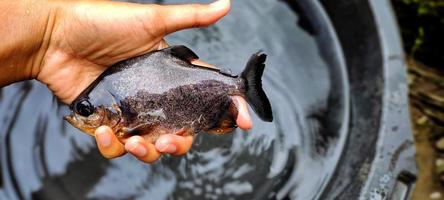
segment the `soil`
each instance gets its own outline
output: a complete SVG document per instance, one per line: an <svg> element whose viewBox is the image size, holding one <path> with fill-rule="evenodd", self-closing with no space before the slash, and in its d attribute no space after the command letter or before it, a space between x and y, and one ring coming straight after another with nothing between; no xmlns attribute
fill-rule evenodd
<svg viewBox="0 0 444 200"><path fill-rule="evenodd" d="M410 90L409 94L410 100L410 110L416 149L416 158L419 171L417 183L413 195L413 200L440 199L444 199L444 146L442 143L444 139L444 75L434 68L430 68L419 62L411 59L408 60L409 74L409 82ZM437 142L442 139L440 143Z"/></svg>

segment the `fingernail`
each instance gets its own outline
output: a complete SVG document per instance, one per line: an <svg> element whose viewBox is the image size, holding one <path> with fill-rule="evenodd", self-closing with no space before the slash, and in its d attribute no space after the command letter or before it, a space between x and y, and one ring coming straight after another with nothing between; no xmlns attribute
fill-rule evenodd
<svg viewBox="0 0 444 200"><path fill-rule="evenodd" d="M102 132L97 132L96 134L98 139L98 143L103 147L109 147L111 144L111 136L106 133Z"/></svg>
<svg viewBox="0 0 444 200"><path fill-rule="evenodd" d="M146 150L139 142L135 141L130 141L129 143L128 141L127 148L128 148L127 150L131 152L133 154L139 157L144 157L146 154L147 153Z"/></svg>
<svg viewBox="0 0 444 200"><path fill-rule="evenodd" d="M230 0L218 0L210 4L211 6L215 7L219 7L226 4L228 2L226 1L230 2L228 1Z"/></svg>
<svg viewBox="0 0 444 200"><path fill-rule="evenodd" d="M159 142L156 144L156 148L159 149L157 150L163 153L175 153L177 149L177 147L175 145L169 144L165 142Z"/></svg>

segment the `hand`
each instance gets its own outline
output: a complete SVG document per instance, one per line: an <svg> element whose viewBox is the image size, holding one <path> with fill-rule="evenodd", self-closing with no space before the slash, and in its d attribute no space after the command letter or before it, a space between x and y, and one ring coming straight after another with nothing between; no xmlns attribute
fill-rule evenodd
<svg viewBox="0 0 444 200"><path fill-rule="evenodd" d="M207 26L214 23L228 13L230 6L230 0L219 0L212 4L206 5L172 5L168 6L135 4L118 2L102 1L64 1L59 4L53 5L49 17L46 29L48 41L43 42L44 52L43 63L39 68L35 77L40 81L48 85L49 89L64 103L70 103L109 66L123 60L149 52L167 47L166 43L163 39L165 35L184 29Z"/></svg>
<svg viewBox="0 0 444 200"><path fill-rule="evenodd" d="M179 5L171 6L145 5L104 1L70 1L55 5L50 9L48 21L45 34L48 39L43 41L43 62L38 68L35 78L48 85L49 89L64 103L70 103L109 66L123 60L155 50L162 49L168 46L163 39L165 35L180 30L188 28L207 26L226 15L230 7L230 0L221 0L212 4L206 5ZM168 153L174 155L181 155L185 153L191 148L193 137L189 136L185 137L174 135L165 135L159 138L155 145L146 141L141 136L134 136L124 141L119 141L109 127L101 127L96 130L95 136L100 151L107 158L117 157L129 152L144 162L151 163L158 159L162 153ZM237 123L240 128L247 129L251 128L251 121L244 99L236 97L234 98L238 103L239 115Z"/></svg>

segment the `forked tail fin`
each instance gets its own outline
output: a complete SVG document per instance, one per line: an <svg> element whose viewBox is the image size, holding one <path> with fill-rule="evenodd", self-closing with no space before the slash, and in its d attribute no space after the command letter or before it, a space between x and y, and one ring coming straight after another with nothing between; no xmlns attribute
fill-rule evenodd
<svg viewBox="0 0 444 200"><path fill-rule="evenodd" d="M263 120L269 122L273 121L272 109L269 101L262 87L262 76L264 71L266 58L266 54L259 52L252 55L246 66L245 70L241 74L241 78L243 78L246 84L246 93L245 91L246 100L251 106L257 115Z"/></svg>

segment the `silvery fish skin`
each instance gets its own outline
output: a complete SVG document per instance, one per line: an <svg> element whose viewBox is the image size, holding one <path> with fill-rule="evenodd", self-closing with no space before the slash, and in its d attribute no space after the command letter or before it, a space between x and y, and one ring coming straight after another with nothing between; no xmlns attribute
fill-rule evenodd
<svg viewBox="0 0 444 200"><path fill-rule="evenodd" d="M70 106L72 113L64 118L72 125L86 133L93 135L96 128L102 125L110 126L119 138L126 138L133 135L143 135L154 143L161 134L193 135L199 132L207 132L215 134L231 133L236 127L237 109L231 97L236 96L244 97L258 115L265 121L272 121L273 117L270 104L262 88L261 79L265 65L266 55L259 53L253 55L250 59L244 72L239 76L232 75L224 70L208 68L191 64L192 60L198 59L195 53L184 46L173 46L162 50L156 51L122 62L110 67L74 100Z"/></svg>

